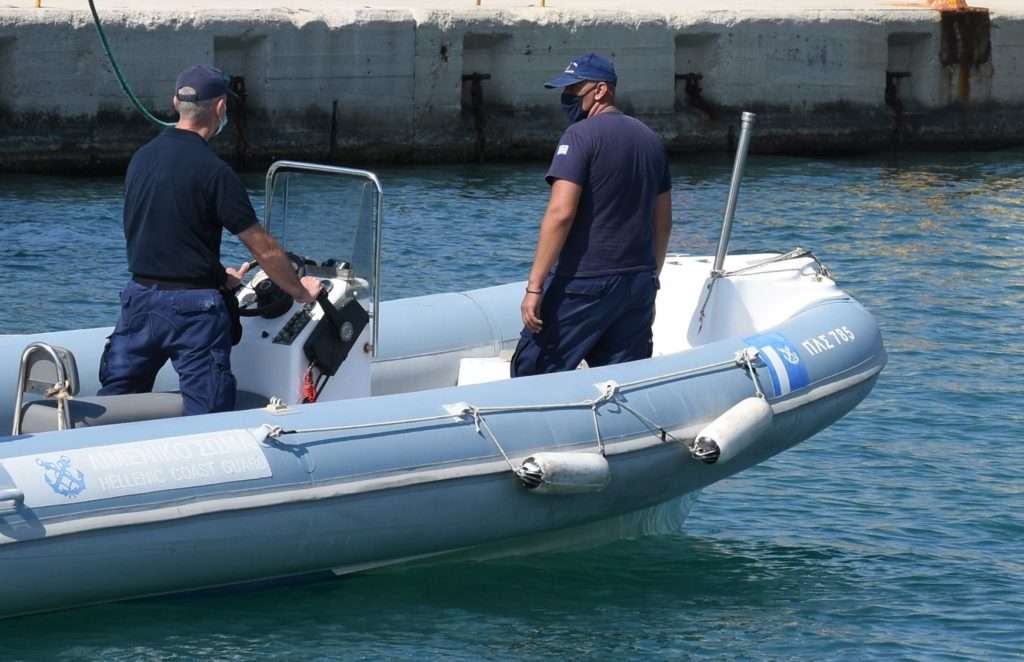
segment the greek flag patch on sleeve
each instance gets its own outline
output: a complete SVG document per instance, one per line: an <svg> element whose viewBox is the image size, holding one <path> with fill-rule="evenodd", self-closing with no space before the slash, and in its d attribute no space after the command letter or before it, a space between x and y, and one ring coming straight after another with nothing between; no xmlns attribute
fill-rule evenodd
<svg viewBox="0 0 1024 662"><path fill-rule="evenodd" d="M569 144L562 144L557 147L556 155L566 155L569 150Z"/></svg>

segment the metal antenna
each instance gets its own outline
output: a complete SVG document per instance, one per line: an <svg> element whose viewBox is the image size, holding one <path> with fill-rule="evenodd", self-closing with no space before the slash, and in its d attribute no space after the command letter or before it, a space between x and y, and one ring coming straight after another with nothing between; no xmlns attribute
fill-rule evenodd
<svg viewBox="0 0 1024 662"><path fill-rule="evenodd" d="M726 209L712 273L721 272L727 251L736 202L739 191L742 172L744 168L750 140L750 133L756 117L755 113L743 112L741 118L741 132L737 148Z"/></svg>

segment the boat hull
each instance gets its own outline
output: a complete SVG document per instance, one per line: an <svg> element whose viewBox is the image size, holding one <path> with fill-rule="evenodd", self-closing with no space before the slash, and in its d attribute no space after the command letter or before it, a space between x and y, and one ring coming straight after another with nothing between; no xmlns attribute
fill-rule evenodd
<svg viewBox="0 0 1024 662"><path fill-rule="evenodd" d="M0 568L17 568L17 572L4 572L5 596L3 615L8 616L109 601L288 578L293 581L319 579L449 553L506 540L510 550L517 538L560 531L653 506L692 492L776 454L818 431L822 425L811 409L780 415L758 449L740 465L719 468L698 465L678 444L664 444L608 457L614 479L600 493L567 497L536 496L528 493L506 468L492 474L423 483L265 507L218 512L168 521L98 530L51 539L41 538L0 551ZM816 406L841 415L856 405L870 391L873 379L845 392L830 396Z"/></svg>
<svg viewBox="0 0 1024 662"><path fill-rule="evenodd" d="M627 364L552 375L292 407L285 416L259 410L25 435L0 442L0 489L25 489L24 502L9 501L0 516L0 582L5 588L0 617L93 603L290 578L333 576L367 568L502 544L604 521L678 499L784 451L838 420L867 396L885 363L885 353L875 321L854 300L844 296L816 303L777 326L745 338L723 340L682 352ZM107 492L98 496L81 493L56 505L50 495L33 503L26 466L63 457L80 466L116 449L128 458L152 451L161 444L222 441L249 436L240 453L255 453L267 463L233 479L142 487L137 466L106 467ZM535 452L599 453L603 450L612 477L601 491L570 495L541 495L526 488L513 470ZM755 442L727 462L708 465L692 458L687 445L700 429L742 399L759 393L771 403L774 418ZM799 370L762 361L752 371L734 358L753 347L763 354L774 347L801 365ZM843 343L828 335L842 328Z"/></svg>

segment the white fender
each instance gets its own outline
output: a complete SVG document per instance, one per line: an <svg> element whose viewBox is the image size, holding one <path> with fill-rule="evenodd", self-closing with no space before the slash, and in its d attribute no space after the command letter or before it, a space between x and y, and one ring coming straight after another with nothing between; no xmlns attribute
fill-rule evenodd
<svg viewBox="0 0 1024 662"><path fill-rule="evenodd" d="M769 426L773 419L773 411L770 404L764 399L759 397L749 397L739 402L702 429L695 437L692 453L693 457L708 464L728 461L750 446Z"/></svg>
<svg viewBox="0 0 1024 662"><path fill-rule="evenodd" d="M527 488L538 494L573 494L598 492L603 489L610 479L610 467L605 456L595 453L542 452L526 458L516 472Z"/></svg>

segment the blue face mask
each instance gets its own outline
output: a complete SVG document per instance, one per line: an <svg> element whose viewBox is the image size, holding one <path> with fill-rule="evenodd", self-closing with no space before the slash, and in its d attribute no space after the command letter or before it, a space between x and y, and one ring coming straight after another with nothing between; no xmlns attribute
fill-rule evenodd
<svg viewBox="0 0 1024 662"><path fill-rule="evenodd" d="M585 96L578 96L568 93L561 94L561 107L568 117L571 123L575 123L588 117L589 111L583 109L582 105Z"/></svg>

